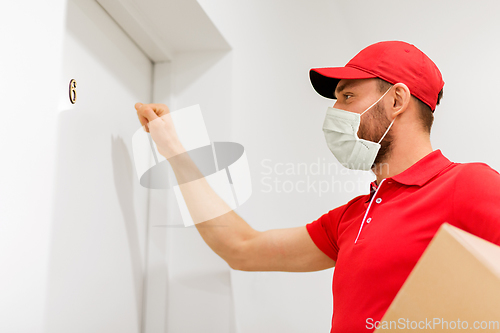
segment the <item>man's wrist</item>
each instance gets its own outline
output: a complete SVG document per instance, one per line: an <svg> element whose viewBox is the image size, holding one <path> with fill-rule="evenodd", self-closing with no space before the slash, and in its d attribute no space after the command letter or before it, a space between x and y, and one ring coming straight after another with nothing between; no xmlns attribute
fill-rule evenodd
<svg viewBox="0 0 500 333"><path fill-rule="evenodd" d="M183 147L181 143L177 144L173 147L171 147L166 151L161 151L160 154L168 160L172 159L173 157L178 156L182 154L186 153L186 151L184 147Z"/></svg>

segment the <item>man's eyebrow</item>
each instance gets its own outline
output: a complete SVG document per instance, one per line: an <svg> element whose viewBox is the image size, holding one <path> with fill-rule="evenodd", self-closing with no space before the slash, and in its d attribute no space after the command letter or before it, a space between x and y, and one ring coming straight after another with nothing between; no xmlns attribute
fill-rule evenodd
<svg viewBox="0 0 500 333"><path fill-rule="evenodd" d="M337 86L334 92L334 97L337 97L337 94L339 94L350 85L353 83L348 81L338 85Z"/></svg>

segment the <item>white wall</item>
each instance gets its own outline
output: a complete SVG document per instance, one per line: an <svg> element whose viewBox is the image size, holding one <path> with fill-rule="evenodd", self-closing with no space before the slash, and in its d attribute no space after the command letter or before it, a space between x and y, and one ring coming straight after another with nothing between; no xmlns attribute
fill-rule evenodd
<svg viewBox="0 0 500 333"><path fill-rule="evenodd" d="M133 106L138 100L149 101L152 94L152 63L136 46L95 1L71 0L66 2L11 4L8 9L9 17L2 18L2 44L11 51L2 53L2 150L0 230L1 257L0 294L0 332L137 332L142 330L143 306L143 278L145 271L148 206L148 191L137 183L133 164L131 136L140 126ZM77 80L77 101L73 106L69 100L68 86L71 77Z"/></svg>
<svg viewBox="0 0 500 333"><path fill-rule="evenodd" d="M249 224L259 230L300 226L312 221L329 210L342 204L359 193L367 193L369 180L374 179L373 175L357 173L341 174L341 166L333 176L343 183L334 192L319 194L319 190L301 193L295 190L289 193L277 193L276 188L265 194L269 186L262 184L267 169L262 164L274 166L280 163L314 163L319 159L337 163L325 144L321 128L327 106L334 103L316 94L309 82L308 72L311 67L342 66L367 45L384 40L403 40L414 44L434 60L441 70L445 81L444 96L435 113L436 119L432 134L434 149L440 148L447 157L458 162L483 161L500 171L500 154L495 153L499 138L498 124L500 117L495 99L500 86L498 79L500 66L496 59L499 49L500 22L497 18L500 8L497 1L367 1L330 1L325 0L301 1L258 1L198 0L233 47L232 140L243 144L247 150L255 190L250 200L237 210ZM259 273L232 271L232 278L239 332L329 332L331 316L331 270L314 273ZM296 176L277 175L273 172L269 176L282 182L289 180L294 184L307 178L304 174ZM311 176L311 180L328 180L333 174ZM358 182L364 183L358 191Z"/></svg>
<svg viewBox="0 0 500 333"><path fill-rule="evenodd" d="M0 277L0 314L0 332L42 332L48 267L48 249L50 244L52 200L49 194L53 192L56 146L57 110L58 96L54 93L59 79L65 10L64 1L55 0L44 2L31 2L29 6L22 2L2 3L0 13L0 32L2 47L0 66L0 100L2 104L0 128L0 151L2 155L0 166L0 265L2 273Z"/></svg>

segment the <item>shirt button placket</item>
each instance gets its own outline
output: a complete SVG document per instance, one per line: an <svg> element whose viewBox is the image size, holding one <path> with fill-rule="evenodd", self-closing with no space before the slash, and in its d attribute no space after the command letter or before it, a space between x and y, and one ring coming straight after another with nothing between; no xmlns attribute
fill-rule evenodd
<svg viewBox="0 0 500 333"><path fill-rule="evenodd" d="M377 188L374 194L372 199L369 204L363 220L360 226L358 233L354 242L356 244L357 241L363 228L363 224L366 222L368 224L370 223L372 219L371 217L366 219L365 221L365 219L370 212L371 214L371 207L374 199L375 203L379 204L382 202L382 198L377 198L377 194L379 194L379 190L381 189L383 182L384 184L385 179L383 179Z"/></svg>
<svg viewBox="0 0 500 333"><path fill-rule="evenodd" d="M378 198L374 201L378 204L380 204L382 202L382 198ZM372 219L371 217L367 219L366 222L369 223L370 223Z"/></svg>

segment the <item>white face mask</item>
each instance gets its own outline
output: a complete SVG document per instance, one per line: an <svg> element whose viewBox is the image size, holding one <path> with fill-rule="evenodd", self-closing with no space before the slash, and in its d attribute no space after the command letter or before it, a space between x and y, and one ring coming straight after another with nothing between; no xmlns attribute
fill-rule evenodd
<svg viewBox="0 0 500 333"><path fill-rule="evenodd" d="M375 160L381 146L380 143L386 135L394 122L394 119L378 142L374 142L358 138L357 134L360 123L360 117L380 101L387 93L392 88L389 88L377 101L360 114L330 107L327 110L326 116L323 125L323 130L327 144L330 150L341 164L347 168L355 170L370 170Z"/></svg>

